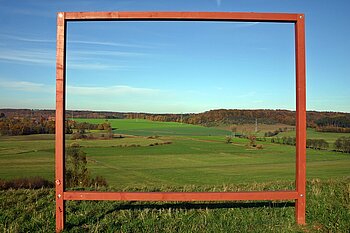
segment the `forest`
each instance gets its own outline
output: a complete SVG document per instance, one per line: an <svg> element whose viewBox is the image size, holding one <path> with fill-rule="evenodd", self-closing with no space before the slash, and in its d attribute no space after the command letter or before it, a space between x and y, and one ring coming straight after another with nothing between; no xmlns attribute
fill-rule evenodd
<svg viewBox="0 0 350 233"><path fill-rule="evenodd" d="M46 118L42 116L38 118L32 117L14 117L10 118L3 115L0 119L0 135L15 136L21 135L42 134L55 134L55 120L51 118ZM99 124L94 124L86 122L77 122L73 120L66 120L65 134L73 134L72 136L76 138L86 138L86 130L101 130L112 131L110 123L106 122Z"/></svg>
<svg viewBox="0 0 350 233"><path fill-rule="evenodd" d="M143 119L155 121L170 122L178 122L196 125L209 126L218 126L238 124L253 124L256 120L260 123L269 124L274 124L279 123L289 125L295 125L296 120L295 119L296 114L295 111L285 110L277 110L265 109L251 110L229 109L219 109L215 110L212 110L201 113L191 113L177 114L171 113L167 114L149 113L140 113L101 111L78 111L66 110L66 119L82 118L103 119ZM350 132L350 113L334 112L329 112L307 111L307 126L323 132ZM50 119L54 119L55 114L54 110L13 109L0 109L0 120L4 119L24 117L28 117L37 119L41 118Z"/></svg>

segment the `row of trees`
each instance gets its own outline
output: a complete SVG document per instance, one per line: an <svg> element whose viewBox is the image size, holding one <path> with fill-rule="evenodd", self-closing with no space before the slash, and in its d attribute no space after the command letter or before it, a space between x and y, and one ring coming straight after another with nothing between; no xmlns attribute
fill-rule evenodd
<svg viewBox="0 0 350 233"><path fill-rule="evenodd" d="M308 148L321 150L325 150L329 148L329 143L323 139L307 139L306 142L306 147ZM274 137L276 138L271 138L271 142L281 144L295 146L296 144L296 138L294 137Z"/></svg>
<svg viewBox="0 0 350 233"><path fill-rule="evenodd" d="M350 153L350 137L341 137L337 139L334 144L334 149L337 151L346 153Z"/></svg>
<svg viewBox="0 0 350 233"><path fill-rule="evenodd" d="M4 135L13 136L19 135L42 134L55 134L55 121L44 117L36 118L30 118L26 117L20 118L9 118L4 116L0 118L0 135ZM72 134L74 130L77 133L83 135L86 133L86 130L105 130L111 134L112 130L110 123L106 121L100 124L93 124L86 122L77 122L73 120L67 120L65 126L66 124L65 134Z"/></svg>
<svg viewBox="0 0 350 233"><path fill-rule="evenodd" d="M55 133L55 122L44 118L35 119L27 118L16 119L12 118L6 118L4 117L0 119L0 134L3 135L7 135L12 136L19 135L42 134L51 134ZM68 126L66 131L70 131L69 130Z"/></svg>
<svg viewBox="0 0 350 233"><path fill-rule="evenodd" d="M106 132L99 135L98 139L109 139L113 138L113 130L110 123L106 120L104 123L98 124L93 124L86 122L74 122L73 126L75 130L71 137L72 140L81 139L97 139L95 134L89 133L86 131L91 130L105 130Z"/></svg>
<svg viewBox="0 0 350 233"><path fill-rule="evenodd" d="M67 110L66 113L67 118L72 117L82 118L119 119L146 119L156 121L181 122L191 124L210 126L221 125L227 125L249 123L254 123L256 118L261 123L270 124L281 123L291 125L295 125L295 111L283 110L260 109L256 110L224 109L209 110L203 113L171 114L132 113L97 111L75 111ZM334 130L334 128L338 128L337 132L341 132L338 130L350 129L350 113L330 112L325 112L307 111L307 126L310 127L317 128L320 130ZM47 118L55 116L55 110L49 110L17 109L0 109L0 119L5 117L5 115L10 118L15 117L33 117L37 118L43 116Z"/></svg>
<svg viewBox="0 0 350 233"><path fill-rule="evenodd" d="M339 116L325 117L317 120L316 123L316 129L317 131L326 132L336 132L349 133L350 131L350 116L348 115L343 115Z"/></svg>
<svg viewBox="0 0 350 233"><path fill-rule="evenodd" d="M296 138L294 137L274 137L276 138L271 138L271 142L274 143L280 144L289 145L295 146L296 144Z"/></svg>
<svg viewBox="0 0 350 233"><path fill-rule="evenodd" d="M288 130L288 128L286 127L282 128L280 128L274 131L271 131L265 132L264 136L267 137L271 137L275 136L281 132L287 132Z"/></svg>
<svg viewBox="0 0 350 233"><path fill-rule="evenodd" d="M329 147L329 143L323 139L307 139L306 142L306 147L308 148L322 150L327 150Z"/></svg>
<svg viewBox="0 0 350 233"><path fill-rule="evenodd" d="M111 128L111 126L110 122L106 121L102 123L98 124L96 124L85 122L77 122L73 120L70 120L69 123L71 128L79 130L107 130Z"/></svg>
<svg viewBox="0 0 350 233"><path fill-rule="evenodd" d="M350 137L340 137L335 141L334 146L334 150L340 152L346 153L350 153ZM326 150L329 149L330 145L329 144L326 140L322 139L307 139L306 142L306 147L312 149L322 150ZM274 143L289 145L295 146L296 144L296 138L294 137L274 137L276 138L271 138L271 142ZM258 139L263 141L267 139L264 138L262 139Z"/></svg>

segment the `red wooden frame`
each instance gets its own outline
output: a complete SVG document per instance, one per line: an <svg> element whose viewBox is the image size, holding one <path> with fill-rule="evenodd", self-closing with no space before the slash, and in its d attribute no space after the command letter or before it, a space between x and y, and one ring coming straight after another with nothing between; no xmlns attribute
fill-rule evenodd
<svg viewBox="0 0 350 233"><path fill-rule="evenodd" d="M244 13L222 12L59 12L57 18L56 92L56 127L55 168L56 176L55 180L56 188L56 232L63 230L65 221L65 200L108 200L131 201L222 201L245 200L295 200L295 215L297 224L305 224L305 200L306 178L306 84L305 49L305 26L303 14L272 13ZM284 191L240 192L103 192L81 191L65 191L64 171L65 145L65 127L66 57L66 30L68 21L119 21L123 20L132 21L220 21L266 22L294 23L295 27L296 88L296 190Z"/></svg>

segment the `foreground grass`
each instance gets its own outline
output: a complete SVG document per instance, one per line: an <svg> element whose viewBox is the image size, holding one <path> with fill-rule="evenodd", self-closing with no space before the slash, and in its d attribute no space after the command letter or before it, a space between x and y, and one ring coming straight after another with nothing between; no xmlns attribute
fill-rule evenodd
<svg viewBox="0 0 350 233"><path fill-rule="evenodd" d="M336 180L312 180L307 183L307 226L296 226L294 216L294 202L242 202L188 203L134 202L90 201L75 201L67 202L67 215L66 232L210 232L350 232L350 177ZM5 232L53 232L55 227L54 212L54 189L42 189L40 190L9 190L0 192L0 228ZM192 191L228 191L278 189L289 188L293 186L290 182L276 182L272 183L250 184L224 186L205 186L172 187L162 187L161 191L179 190Z"/></svg>

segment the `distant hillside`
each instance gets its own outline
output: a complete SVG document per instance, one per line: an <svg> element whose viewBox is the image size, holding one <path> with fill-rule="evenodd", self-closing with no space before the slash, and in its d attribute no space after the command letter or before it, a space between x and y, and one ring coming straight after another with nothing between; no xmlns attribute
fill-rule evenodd
<svg viewBox="0 0 350 233"><path fill-rule="evenodd" d="M255 123L256 118L259 123L271 124L282 123L282 124L295 125L295 111L283 110L271 110L267 109L251 110L225 109L218 109L216 110L212 110L201 113L173 114L137 113L118 112L106 111L67 111L65 115L69 118L98 118L121 119L130 119L141 118L156 121L179 122L208 126L219 126L223 125ZM334 112L329 112L307 111L307 123L308 127L326 127L323 125L319 125L321 121L323 124L327 118L327 122L331 122L327 126L333 122L328 119L350 119L350 113ZM12 109L0 109L0 115L8 117L30 117L35 118L39 117L52 118L56 115L54 110Z"/></svg>

